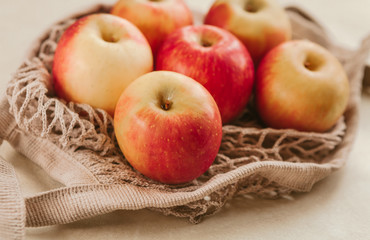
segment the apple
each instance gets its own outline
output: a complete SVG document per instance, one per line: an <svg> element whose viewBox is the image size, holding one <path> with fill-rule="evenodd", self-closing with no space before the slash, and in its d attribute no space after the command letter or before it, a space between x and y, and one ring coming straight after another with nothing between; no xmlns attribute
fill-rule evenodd
<svg viewBox="0 0 370 240"><path fill-rule="evenodd" d="M114 119L114 127L117 140L121 150L128 161L133 167L144 175L154 180L168 184L175 184L188 182L202 175L212 164L218 152L222 136L222 126L221 117L217 105L212 97L204 87L193 79L178 73L167 71L154 71L140 77L128 86L122 94L117 104Z"/></svg>
<svg viewBox="0 0 370 240"><path fill-rule="evenodd" d="M58 44L56 49L52 68L54 87L56 94L67 101L71 101L79 103L87 103L94 107L106 110L109 114L113 115L116 103L123 90L135 79L144 74L153 70L153 59L150 47L146 39L136 26L124 19L108 14L92 14L79 19L64 32Z"/></svg>
<svg viewBox="0 0 370 240"><path fill-rule="evenodd" d="M259 66L257 71L256 90L256 104L258 112L262 120L269 126L275 128L290 128L302 131L324 132L330 129L337 121L345 111L349 97L349 83L345 72L340 62L329 51L317 44L306 40L295 40L281 44L273 49L264 57Z"/></svg>
<svg viewBox="0 0 370 240"><path fill-rule="evenodd" d="M289 18L282 7L274 0L216 0L206 15L204 22L206 24L214 25L225 29L237 36L245 45L249 51L256 66L263 56L270 50L281 43L291 39L292 32Z"/></svg>
<svg viewBox="0 0 370 240"><path fill-rule="evenodd" d="M128 20L135 24L144 34L152 48L153 54L155 55L158 49L168 34L180 27L193 24L193 17L191 12L183 0L118 0L111 10L112 14L119 16Z"/></svg>
<svg viewBox="0 0 370 240"><path fill-rule="evenodd" d="M245 46L234 36L226 30L214 26L206 25L198 26L187 26L177 30L168 36L158 52L156 59L156 70L163 70L174 71L186 75L202 84L211 94L215 100L221 113L223 124L227 124L238 116L245 107L250 97L252 91L254 79L254 69L253 62Z"/></svg>

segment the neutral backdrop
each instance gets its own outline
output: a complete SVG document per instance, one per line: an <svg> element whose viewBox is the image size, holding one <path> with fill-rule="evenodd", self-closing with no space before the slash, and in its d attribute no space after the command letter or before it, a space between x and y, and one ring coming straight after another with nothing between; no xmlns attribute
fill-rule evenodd
<svg viewBox="0 0 370 240"><path fill-rule="evenodd" d="M164 216L158 213L147 210L133 211L120 211L71 224L31 229L27 229L26 239L52 239L56 240L83 239L93 240L98 239L208 239L360 239L370 239L370 147L370 96L363 93L360 114L360 125L353 149L345 167L314 186L310 193L294 194L292 198L279 200L237 199L230 201L223 210L214 216L206 218L202 223L196 225L190 224L187 220ZM88 7L96 3L114 3L114 0L65 0L61 1L39 0L0 0L0 92L4 91L7 83L21 62L32 41L54 22L72 13ZM337 43L349 48L356 48L364 37L370 33L370 0L341 1L335 0L307 0L295 1L281 0L280 3L284 6L293 4L302 7L318 20L327 30ZM0 155L15 166L24 196L62 186L48 177L40 168L18 153L5 142L0 148ZM197 1L186 1L191 8L205 12L213 1L209 0Z"/></svg>

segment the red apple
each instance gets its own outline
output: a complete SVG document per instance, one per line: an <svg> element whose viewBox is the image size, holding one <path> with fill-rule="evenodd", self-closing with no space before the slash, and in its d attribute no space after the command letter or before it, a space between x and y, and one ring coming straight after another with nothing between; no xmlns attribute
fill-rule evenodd
<svg viewBox="0 0 370 240"><path fill-rule="evenodd" d="M220 146L222 135L222 125L219 111L212 97L205 88L194 80L181 74L167 71L157 71L143 75L132 83L123 93L118 102L114 118L115 134L122 152L131 165L145 176L163 183L174 184L188 182L198 177L206 171L214 161Z"/></svg>
<svg viewBox="0 0 370 240"><path fill-rule="evenodd" d="M55 91L58 96L70 101L89 104L94 107L106 110L109 114L113 115L116 103L119 97L126 86L138 77L153 70L153 59L150 47L147 41L141 32L131 23L119 17L108 14L92 14L78 20L65 31L59 42L55 53L53 65L53 78Z"/></svg>
<svg viewBox="0 0 370 240"><path fill-rule="evenodd" d="M193 23L193 17L191 12L183 0L119 0L113 7L111 11L112 14L119 16L128 20L135 24L144 34L152 48L153 54L155 55L158 49L167 35L176 29Z"/></svg>
<svg viewBox="0 0 370 240"><path fill-rule="evenodd" d="M156 70L166 70L178 72L188 76L196 80L204 86L211 94L215 100L219 108L224 125L237 117L245 107L251 94L254 78L254 68L253 63L247 50L241 42L237 38L227 31L213 26L202 25L200 26L188 26L177 30L169 35L158 52L156 60Z"/></svg>
<svg viewBox="0 0 370 240"><path fill-rule="evenodd" d="M317 44L304 40L297 40L284 43L276 47L267 54L260 64L257 72L256 91L256 99L258 112L262 120L269 126L275 128L291 128L303 131L312 131L323 132L329 130L337 121L343 113L345 111L349 97L349 83L345 72L340 62L327 50Z"/></svg>
<svg viewBox="0 0 370 240"><path fill-rule="evenodd" d="M251 55L255 63L258 64L261 58L270 50L281 43L291 39L291 27L289 19L283 8L274 0L216 0L209 10L205 18L205 24L214 25L226 29L235 35L244 43Z"/></svg>

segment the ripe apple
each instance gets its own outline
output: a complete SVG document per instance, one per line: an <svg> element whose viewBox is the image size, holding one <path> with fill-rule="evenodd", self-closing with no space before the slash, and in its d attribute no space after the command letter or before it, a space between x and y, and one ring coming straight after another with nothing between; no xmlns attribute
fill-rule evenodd
<svg viewBox="0 0 370 240"><path fill-rule="evenodd" d="M118 0L111 10L112 14L119 16L128 20L135 24L144 34L152 48L153 54L155 55L158 49L168 34L180 27L193 24L193 17L191 12L183 0Z"/></svg>
<svg viewBox="0 0 370 240"><path fill-rule="evenodd" d="M59 42L55 53L52 71L55 91L58 96L68 101L73 101L79 103L86 103L96 108L100 108L106 110L109 114L113 115L116 103L119 97L128 84L138 77L153 70L153 59L150 47L147 41L141 32L131 23L119 17L108 14L92 14L78 20L67 29L62 36Z"/></svg>
<svg viewBox="0 0 370 240"><path fill-rule="evenodd" d="M215 25L225 29L237 36L245 45L250 53L255 64L258 64L260 60L269 50L283 42L291 39L291 27L289 19L283 8L274 0L216 0L209 10L205 18L205 24Z"/></svg>
<svg viewBox="0 0 370 240"><path fill-rule="evenodd" d="M252 60L247 50L244 46L237 38L227 31L217 27L208 25L201 25L199 26L187 26L177 30L169 35L158 52L156 60L156 69L173 71L181 73L194 79L203 85L211 94L215 100L219 108L224 125L238 116L245 107L251 94L254 80L254 68Z"/></svg>
<svg viewBox="0 0 370 240"><path fill-rule="evenodd" d="M349 83L345 72L340 62L329 51L315 43L305 40L297 40L284 43L271 50L263 59L260 64L257 71L256 90L256 95L257 109L262 120L269 126L275 128L291 128L303 131L312 131L323 132L329 130L337 121L344 112L348 102L349 96Z"/></svg>
<svg viewBox="0 0 370 240"><path fill-rule="evenodd" d="M207 90L193 79L178 73L167 71L154 71L138 78L123 92L117 104L114 119L115 134L120 147L124 155L131 165L144 175L154 180L169 184L176 184L190 181L198 177L206 171L214 161L220 146L222 135L222 124L220 114L216 104Z"/></svg>

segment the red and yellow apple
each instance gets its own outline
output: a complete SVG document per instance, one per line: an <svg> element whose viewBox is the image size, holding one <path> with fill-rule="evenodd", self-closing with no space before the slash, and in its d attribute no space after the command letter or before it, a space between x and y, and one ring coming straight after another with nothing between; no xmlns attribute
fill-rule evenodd
<svg viewBox="0 0 370 240"><path fill-rule="evenodd" d="M191 12L183 0L118 0L111 10L112 14L119 16L128 20L135 24L144 34L152 48L153 54L155 55L158 49L168 34L180 27L193 24L193 17Z"/></svg>
<svg viewBox="0 0 370 240"><path fill-rule="evenodd" d="M194 79L200 83L211 93L217 104L224 124L228 123L237 117L246 106L252 91L254 79L254 68L252 60L247 50L244 46L237 38L227 31L214 26L204 25L199 26L187 26L177 30L169 35L158 52L156 60L156 70L163 70L174 71L188 76Z"/></svg>
<svg viewBox="0 0 370 240"><path fill-rule="evenodd" d="M329 51L317 44L306 40L296 40L284 43L271 50L263 59L260 64L257 71L256 90L256 103L257 109L262 120L269 126L275 128L290 128L303 131L308 131L323 132L329 130L337 121L345 111L349 97L349 83L345 72L340 62Z"/></svg>
<svg viewBox="0 0 370 240"><path fill-rule="evenodd" d="M57 95L65 100L80 103L87 103L94 107L106 110L109 114L113 115L116 103L123 90L134 80L145 73L152 71L153 67L153 59L150 47L147 41L141 32L132 24L126 20L109 14L92 14L78 20L65 31L59 42L55 53L52 72L53 76L54 88Z"/></svg>
<svg viewBox="0 0 370 240"><path fill-rule="evenodd" d="M244 43L251 55L255 63L258 64L261 58L270 50L281 43L291 39L291 25L288 17L283 8L274 0L216 0L209 10L204 20L205 24L214 25L226 29L235 35Z"/></svg>
<svg viewBox="0 0 370 240"><path fill-rule="evenodd" d="M121 150L128 161L133 167L147 177L160 182L170 184L176 184L190 181L202 175L212 164L218 152L222 136L222 124L220 114L214 99L204 87L193 79L178 73L167 71L154 71L140 77L128 86L122 94L117 104L114 119L114 125L116 137Z"/></svg>

